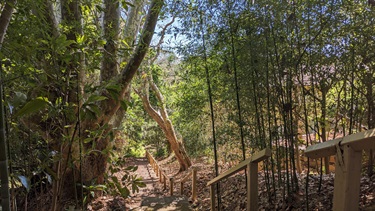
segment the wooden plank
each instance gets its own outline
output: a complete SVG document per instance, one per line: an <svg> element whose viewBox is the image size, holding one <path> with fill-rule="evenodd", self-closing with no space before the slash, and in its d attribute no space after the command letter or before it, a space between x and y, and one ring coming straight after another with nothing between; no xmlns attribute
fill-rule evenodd
<svg viewBox="0 0 375 211"><path fill-rule="evenodd" d="M359 150L368 149L375 149L375 128L369 130L349 135L344 137L313 145L308 147L305 152L305 156L309 157L310 158L318 158L330 156L336 154L336 150L335 145L339 143L340 143L340 146L351 145L352 148L357 151Z"/></svg>
<svg viewBox="0 0 375 211"><path fill-rule="evenodd" d="M361 150L368 150L372 149L375 150L375 137L369 137L371 138L367 138L362 140L361 141L350 144L350 146L354 149L358 151Z"/></svg>
<svg viewBox="0 0 375 211"><path fill-rule="evenodd" d="M253 163L252 162L247 165L247 211L257 211L258 209L258 164L257 162Z"/></svg>
<svg viewBox="0 0 375 211"><path fill-rule="evenodd" d="M342 154L344 157L342 166L339 162L336 162L335 167L334 191L333 204L333 211L357 211L359 208L360 182L361 174L361 166L362 150L358 151L354 150L350 145L346 145L341 147L343 150Z"/></svg>
<svg viewBox="0 0 375 211"><path fill-rule="evenodd" d="M369 130L346 136L343 139L341 143L341 145L351 145L353 149L357 150L370 149L375 149L375 128L370 130Z"/></svg>
<svg viewBox="0 0 375 211"><path fill-rule="evenodd" d="M313 145L312 145L308 147L307 148L304 154L308 157L311 158L318 158L331 156L336 154L336 150L335 146L343 139L341 138L337 139L336 139Z"/></svg>
<svg viewBox="0 0 375 211"><path fill-rule="evenodd" d="M256 153L251 157L251 162L256 163L254 162L259 162L264 160L271 156L271 149L267 148L263 149L263 150Z"/></svg>
<svg viewBox="0 0 375 211"><path fill-rule="evenodd" d="M249 159L244 160L234 167L233 167L225 172L220 174L220 175L216 177L207 183L207 187L208 186L215 184L220 181L236 173L241 170L245 169L247 164L251 162L251 158L247 158Z"/></svg>
<svg viewBox="0 0 375 211"><path fill-rule="evenodd" d="M255 153L254 154L254 155L247 159L241 162L235 166L223 173L213 179L207 183L207 186L215 184L222 180L227 178L240 171L246 168L247 164L251 162L259 162L267 158L271 155L271 150L267 148L263 150Z"/></svg>

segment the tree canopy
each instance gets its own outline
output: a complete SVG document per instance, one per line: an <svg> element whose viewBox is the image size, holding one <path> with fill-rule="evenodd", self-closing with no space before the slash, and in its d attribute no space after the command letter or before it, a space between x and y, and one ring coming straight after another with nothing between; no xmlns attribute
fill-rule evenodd
<svg viewBox="0 0 375 211"><path fill-rule="evenodd" d="M143 145L155 145L160 156L173 152L180 162L180 170L186 170L192 165L189 156L207 156L215 160L217 166L229 160L241 161L257 150L267 147L272 149L272 158L263 167L270 179L268 188L285 185L287 196L298 190L297 173L302 172L301 155L306 146L375 127L375 27L375 2L362 0L303 1L193 0L168 1L158 0L59 0L55 1L45 0L6 0L0 4L0 47L2 103L4 123L0 124L0 129L5 131L4 136L0 133L0 168L9 170L10 185L17 186L23 185L27 190L23 196L27 195L36 174L48 180L52 191L48 204L51 210L59 210L65 207L64 200L74 198L77 207L84 207L91 194L111 186L115 193L126 197L141 184L138 179L128 180L131 188L115 185L122 183L112 177L115 172L113 164L119 156L142 154ZM329 157L313 168L321 173L330 173ZM370 150L366 156L367 174L372 176L374 155ZM8 172L1 175L1 183L8 183ZM2 202L9 201L9 196L2 195ZM125 140L125 146L116 144L120 140ZM286 177L280 177L285 169Z"/></svg>

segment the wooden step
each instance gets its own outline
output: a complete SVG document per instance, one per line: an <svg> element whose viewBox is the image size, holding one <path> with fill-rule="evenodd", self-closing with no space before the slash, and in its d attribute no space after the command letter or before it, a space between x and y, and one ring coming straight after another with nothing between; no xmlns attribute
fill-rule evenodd
<svg viewBox="0 0 375 211"><path fill-rule="evenodd" d="M170 196L166 197L148 197L143 199L140 208L131 209L134 211L186 211L190 211L192 210L190 206L190 204L186 197L182 196Z"/></svg>

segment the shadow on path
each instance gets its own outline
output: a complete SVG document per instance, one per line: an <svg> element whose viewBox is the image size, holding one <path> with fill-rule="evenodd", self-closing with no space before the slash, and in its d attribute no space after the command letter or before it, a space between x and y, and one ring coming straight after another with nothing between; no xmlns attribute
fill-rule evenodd
<svg viewBox="0 0 375 211"><path fill-rule="evenodd" d="M144 188L140 188L139 193L134 194L132 198L131 209L129 210L138 211L170 211L174 210L181 211L187 211L191 210L190 205L186 197L180 196L167 196L169 197L161 196L157 196L154 192L154 187L158 181L158 178L149 164L147 158L143 157L144 158L136 158L129 164L138 166L136 173L140 178L141 177L146 185Z"/></svg>

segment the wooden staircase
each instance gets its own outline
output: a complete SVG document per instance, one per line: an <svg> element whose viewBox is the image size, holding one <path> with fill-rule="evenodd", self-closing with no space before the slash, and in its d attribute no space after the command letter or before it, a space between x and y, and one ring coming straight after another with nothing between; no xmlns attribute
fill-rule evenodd
<svg viewBox="0 0 375 211"><path fill-rule="evenodd" d="M142 200L142 202L141 207L132 210L137 211L173 211L190 211L192 210L190 206L190 204L186 197L182 196L169 196L165 197L148 197Z"/></svg>
<svg viewBox="0 0 375 211"><path fill-rule="evenodd" d="M147 153L145 158L138 159L137 166L138 164L137 175L142 177L146 184L146 188L141 188L139 193L134 196L140 201L140 205L129 209L132 211L170 211L174 210L179 211L188 211L192 210L189 202L188 198L184 196L177 196L173 195L173 191L174 183L180 184L180 189L183 190L183 184L187 179L192 177L196 179L196 170L192 171L183 180L179 181L174 181L172 177L167 176L165 172L161 170L160 166L157 164L155 159L148 153ZM150 196L146 193L153 188L153 186L155 182L160 182L164 184L164 188L167 190L166 184L170 185L169 190L170 196L160 196L158 197ZM192 198L196 199L196 191Z"/></svg>

